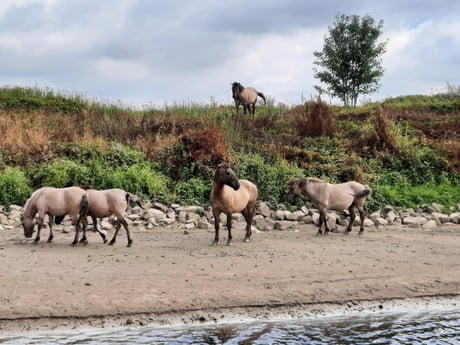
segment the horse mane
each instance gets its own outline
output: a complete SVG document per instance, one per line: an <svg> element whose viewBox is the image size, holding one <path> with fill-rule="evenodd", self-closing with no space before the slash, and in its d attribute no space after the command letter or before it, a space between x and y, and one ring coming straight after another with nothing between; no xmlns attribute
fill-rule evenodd
<svg viewBox="0 0 460 345"><path fill-rule="evenodd" d="M307 180L305 181L316 183L326 183L326 182L318 178L310 177L304 179Z"/></svg>

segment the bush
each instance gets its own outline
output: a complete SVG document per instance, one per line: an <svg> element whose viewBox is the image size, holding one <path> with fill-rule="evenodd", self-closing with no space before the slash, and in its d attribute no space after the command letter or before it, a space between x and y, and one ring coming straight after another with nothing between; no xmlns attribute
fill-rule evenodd
<svg viewBox="0 0 460 345"><path fill-rule="evenodd" d="M116 188L120 188L143 197L147 198L152 201L157 201L169 203L173 200L172 194L168 188L171 183L170 179L161 173L154 170L151 167L147 162L142 164L136 164L126 169L120 169L116 170L104 177L105 184L99 188L103 189Z"/></svg>
<svg viewBox="0 0 460 345"><path fill-rule="evenodd" d="M31 174L32 181L34 188L39 188L45 186L49 186L57 188L62 188L72 186L77 186L81 184L91 184L89 169L85 166L77 162L66 159L61 159L56 161L52 165L43 164L38 167L35 172Z"/></svg>
<svg viewBox="0 0 460 345"><path fill-rule="evenodd" d="M175 190L176 196L176 201L181 203L185 205L189 204L190 205L205 205L209 204L210 197L212 189L212 178L207 179L199 178L192 178L185 181L179 181L177 185Z"/></svg>
<svg viewBox="0 0 460 345"><path fill-rule="evenodd" d="M239 179L246 179L254 183L258 188L258 200L262 200L266 202L270 202L275 205L281 201L285 201L287 193L286 183L290 178L297 177L303 177L304 173L302 169L290 165L287 161L279 159L272 162L266 162L263 157L257 154L249 154L247 155L238 155L233 167L235 172Z"/></svg>
<svg viewBox="0 0 460 345"><path fill-rule="evenodd" d="M23 205L30 196L32 192L32 188L30 187L28 178L27 178L25 173L16 167L9 167L4 170L0 172L0 204L8 207L13 204Z"/></svg>

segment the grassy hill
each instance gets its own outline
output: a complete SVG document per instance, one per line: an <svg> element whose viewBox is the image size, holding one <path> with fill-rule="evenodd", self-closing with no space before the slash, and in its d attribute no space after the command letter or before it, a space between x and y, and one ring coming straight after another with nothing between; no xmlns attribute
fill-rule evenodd
<svg viewBox="0 0 460 345"><path fill-rule="evenodd" d="M372 210L391 204L397 206L414 207L435 202L450 206L460 202L460 96L457 92L428 96L402 96L356 108L348 109L313 101L293 107L269 105L258 107L254 118L236 112L232 105L186 103L148 109L136 110L119 105L88 100L76 95L58 94L49 89L4 87L0 91L0 204L24 203L31 191L44 185L60 187L87 183L96 188L120 187L153 200L207 205L212 184L212 169L223 160L230 160L239 178L246 178L259 185L260 199L276 205L286 202L285 182L292 177L316 176L334 183L355 180L370 185L374 192L368 207Z"/></svg>

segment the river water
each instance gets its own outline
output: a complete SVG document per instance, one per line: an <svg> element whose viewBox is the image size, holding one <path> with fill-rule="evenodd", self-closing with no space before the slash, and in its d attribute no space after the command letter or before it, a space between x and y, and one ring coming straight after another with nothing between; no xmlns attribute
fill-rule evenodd
<svg viewBox="0 0 460 345"><path fill-rule="evenodd" d="M262 321L246 323L207 325L184 327L146 327L105 331L35 334L31 335L6 338L0 337L0 344L29 344L91 344L95 345L134 344L249 344L367 344L460 344L460 310L435 310L437 311L411 312L384 314L371 314L349 317L326 317L277 321Z"/></svg>

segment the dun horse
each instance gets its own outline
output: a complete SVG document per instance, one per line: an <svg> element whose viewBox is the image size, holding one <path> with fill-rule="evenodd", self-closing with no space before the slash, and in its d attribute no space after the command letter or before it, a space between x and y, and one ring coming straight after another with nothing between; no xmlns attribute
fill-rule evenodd
<svg viewBox="0 0 460 345"><path fill-rule="evenodd" d="M87 216L89 205L88 195L84 190L78 187L58 188L48 187L44 187L36 190L26 202L22 216L22 223L24 230L24 234L26 238L31 238L36 224L38 225L37 234L34 241L36 244L40 239L40 232L44 222L45 215L48 215L50 232L48 239L48 243L53 240L53 224L56 216L56 223L59 224L63 217L68 214L76 228L75 238L71 245L77 245L80 228L80 224ZM86 239L85 232L87 227L83 227L83 235ZM38 216L35 220L35 218L38 212Z"/></svg>
<svg viewBox="0 0 460 345"><path fill-rule="evenodd" d="M255 105L257 101L257 97L260 96L263 100L266 105L266 101L264 95L260 92L258 92L255 88L249 87L243 87L239 82L232 82L232 96L235 101L235 105L238 113L239 105L242 103L245 115L247 109L253 116L255 113Z"/></svg>
<svg viewBox="0 0 460 345"><path fill-rule="evenodd" d="M298 195L303 194L307 196L319 210L320 214L318 235L322 234L321 226L323 222L325 226L324 235L327 235L329 231L326 219L326 210L341 211L345 209L349 211L351 220L345 232L346 235L350 232L356 216L354 211L357 209L359 213L361 221L359 235L363 234L364 228L364 220L365 214L364 205L367 197L372 193L369 187L354 181L334 185L314 178L306 178L302 179L292 179L287 183L290 188L287 198L289 202L293 202Z"/></svg>
<svg viewBox="0 0 460 345"><path fill-rule="evenodd" d="M245 242L249 242L251 237L252 232L251 227L255 211L258 191L256 186L249 181L243 179L238 180L234 172L226 162L217 167L214 176L213 186L210 199L215 225L215 237L212 244L215 245L219 242L219 228L220 214L223 213L227 215L227 223L228 234L227 245L231 245L232 235L231 231L232 225L232 214L240 212L242 213L247 223L246 228Z"/></svg>
<svg viewBox="0 0 460 345"><path fill-rule="evenodd" d="M93 221L93 225L95 229L100 235L106 244L107 240L104 234L97 229L97 218L105 218L113 215L116 217L115 228L115 232L108 245L112 245L116 242L116 238L121 225L125 228L127 235L128 242L127 246L130 247L133 241L131 237L127 222L123 215L126 211L130 201L138 203L140 206L140 198L132 194L121 189L116 188L114 189L102 190L88 189L86 190L88 194L90 205L88 211L88 216L91 216ZM86 241L86 238L82 238L81 241ZM84 188L89 188L89 186L85 186Z"/></svg>

